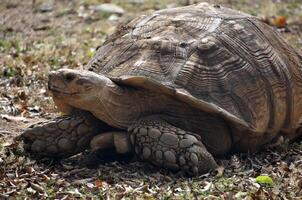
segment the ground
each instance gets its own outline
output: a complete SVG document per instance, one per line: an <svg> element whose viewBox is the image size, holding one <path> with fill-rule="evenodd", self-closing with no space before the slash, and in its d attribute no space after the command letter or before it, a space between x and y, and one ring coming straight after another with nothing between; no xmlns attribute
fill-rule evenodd
<svg viewBox="0 0 302 200"><path fill-rule="evenodd" d="M46 88L48 71L60 68L82 68L94 54L96 48L104 42L107 36L115 31L118 25L144 13L149 13L155 10L198 2L193 0L174 1L170 0L115 0L111 1L91 0L52 0L2 0L0 6L0 161L0 199L129 199L287 199L302 199L302 144L301 140L295 143L284 143L255 154L237 154L217 161L222 166L211 173L195 178L190 178L180 173L172 173L141 162L114 162L101 164L95 169L89 169L81 165L86 153L62 160L43 159L37 160L31 158L23 151L21 142L12 140L18 135L31 123L48 119L59 115ZM275 27L286 40L296 49L301 49L302 43L302 7L301 0L210 0L210 2L227 6L255 15ZM113 3L123 8L125 12L114 15L109 12L98 11L96 6L104 2Z"/></svg>

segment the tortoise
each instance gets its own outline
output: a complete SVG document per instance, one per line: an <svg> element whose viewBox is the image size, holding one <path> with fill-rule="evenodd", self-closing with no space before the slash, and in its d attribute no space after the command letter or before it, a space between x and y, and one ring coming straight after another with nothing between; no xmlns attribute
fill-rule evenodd
<svg viewBox="0 0 302 200"><path fill-rule="evenodd" d="M95 55L84 70L62 69L50 73L48 86L53 95L53 99L59 110L67 115L29 127L22 135L27 149L36 154L49 156L64 157L73 155L90 147L92 152L99 152L112 147L119 153L133 152L140 159L171 170L181 170L193 175L205 173L217 167L215 159L236 152L257 151L280 137L292 141L302 134L299 130L302 114L302 56L285 42L273 28L250 15L219 6L203 3L194 5L161 10L149 15L139 17L122 26L97 50Z"/></svg>

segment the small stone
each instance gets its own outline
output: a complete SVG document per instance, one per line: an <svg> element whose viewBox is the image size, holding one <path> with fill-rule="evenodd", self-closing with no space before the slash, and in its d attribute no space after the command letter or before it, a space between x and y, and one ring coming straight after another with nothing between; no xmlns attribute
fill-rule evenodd
<svg viewBox="0 0 302 200"><path fill-rule="evenodd" d="M186 164L186 161L184 157L182 156L180 156L179 159L179 164L182 166Z"/></svg>
<svg viewBox="0 0 302 200"><path fill-rule="evenodd" d="M58 152L58 150L56 146L54 145L50 145L52 146L47 147L46 151L47 149L47 153L48 152L52 154L54 154Z"/></svg>
<svg viewBox="0 0 302 200"><path fill-rule="evenodd" d="M190 158L192 162L194 165L198 165L198 161L199 163L198 158L198 157L195 153L191 153Z"/></svg>
<svg viewBox="0 0 302 200"><path fill-rule="evenodd" d="M67 130L69 126L69 120L62 120L58 125L58 127L62 130Z"/></svg>
<svg viewBox="0 0 302 200"><path fill-rule="evenodd" d="M145 128L140 128L139 131L140 134L143 135L147 135L147 129Z"/></svg>
<svg viewBox="0 0 302 200"><path fill-rule="evenodd" d="M176 135L169 133L165 133L161 136L160 140L162 143L172 146L176 146L178 143L178 139Z"/></svg>
<svg viewBox="0 0 302 200"><path fill-rule="evenodd" d="M164 151L164 156L166 161L169 163L174 163L172 164L176 163L176 159L175 154L171 151L166 151L165 153Z"/></svg>
<svg viewBox="0 0 302 200"><path fill-rule="evenodd" d="M156 151L155 155L157 160L162 160L163 158L163 153L160 151Z"/></svg>
<svg viewBox="0 0 302 200"><path fill-rule="evenodd" d="M58 142L58 147L62 150L68 150L72 149L73 146L71 141L65 138L61 138Z"/></svg>
<svg viewBox="0 0 302 200"><path fill-rule="evenodd" d="M93 7L93 9L94 11L103 12L111 14L114 14L123 15L125 12L123 8L114 4L104 3L105 4L101 4Z"/></svg>
<svg viewBox="0 0 302 200"><path fill-rule="evenodd" d="M116 21L120 19L120 17L118 15L114 14L113 14L109 16L108 20L111 21Z"/></svg>
<svg viewBox="0 0 302 200"><path fill-rule="evenodd" d="M144 159L148 159L151 155L151 151L150 148L146 147L144 147L143 150L143 157Z"/></svg>
<svg viewBox="0 0 302 200"><path fill-rule="evenodd" d="M180 141L180 148L185 148L191 146L193 143L194 145L194 141L189 139L184 139Z"/></svg>
<svg viewBox="0 0 302 200"><path fill-rule="evenodd" d="M49 1L44 1L39 7L39 11L42 12L49 12L53 10L54 6L54 2L51 0L47 0Z"/></svg>
<svg viewBox="0 0 302 200"><path fill-rule="evenodd" d="M46 145L44 141L39 140L35 140L32 144L31 149L31 151L36 152L40 152L44 150Z"/></svg>
<svg viewBox="0 0 302 200"><path fill-rule="evenodd" d="M152 128L151 127L148 131L149 138L150 137L155 139L159 137L160 137L161 133L158 129Z"/></svg>
<svg viewBox="0 0 302 200"><path fill-rule="evenodd" d="M77 129L77 132L79 136L81 136L85 134L89 131L88 128L85 124L80 124Z"/></svg>

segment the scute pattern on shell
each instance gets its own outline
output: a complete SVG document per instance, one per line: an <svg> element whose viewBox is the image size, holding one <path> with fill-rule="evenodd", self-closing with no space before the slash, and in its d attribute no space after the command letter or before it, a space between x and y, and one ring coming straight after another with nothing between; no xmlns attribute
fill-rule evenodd
<svg viewBox="0 0 302 200"><path fill-rule="evenodd" d="M244 124L253 134L276 133L281 130L288 133L297 128L302 111L302 106L299 102L302 96L302 66L301 57L281 39L279 35L270 27L251 16L228 9L203 3L196 5L159 11L151 15L138 18L123 26L97 51L96 55L87 66L89 70L104 74L122 82L132 77L143 77L146 82L153 81L188 94L193 98L205 102L209 105L215 105L218 114L227 113L224 117L227 121L229 116L234 116Z"/></svg>

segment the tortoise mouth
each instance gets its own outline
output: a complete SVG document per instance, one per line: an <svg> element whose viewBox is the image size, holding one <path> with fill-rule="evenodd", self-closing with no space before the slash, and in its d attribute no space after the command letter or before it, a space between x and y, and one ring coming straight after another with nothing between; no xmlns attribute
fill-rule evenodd
<svg viewBox="0 0 302 200"><path fill-rule="evenodd" d="M54 94L60 94L64 95L71 96L79 94L79 92L68 92L64 91L60 88L54 86L50 86L48 87L49 91L50 91Z"/></svg>

